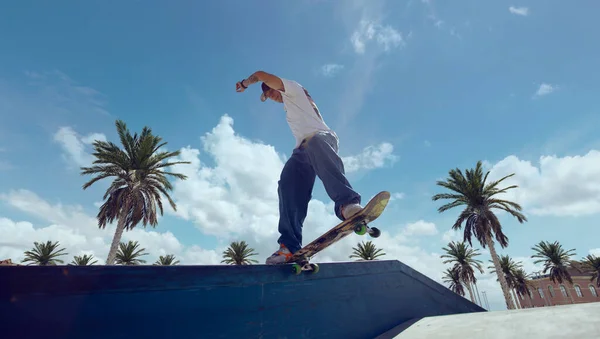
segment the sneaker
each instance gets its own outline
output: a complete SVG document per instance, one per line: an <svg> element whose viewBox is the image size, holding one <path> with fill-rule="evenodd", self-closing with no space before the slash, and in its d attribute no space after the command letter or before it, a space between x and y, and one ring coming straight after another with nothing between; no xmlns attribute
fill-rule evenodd
<svg viewBox="0 0 600 339"><path fill-rule="evenodd" d="M359 204L349 204L351 205L344 206L342 209L342 215L346 221L348 219L351 217L362 210L364 208Z"/></svg>
<svg viewBox="0 0 600 339"><path fill-rule="evenodd" d="M272 254L269 258L266 259L266 263L267 265L271 265L282 264L286 262L288 258L289 258L293 255L292 254L283 244L280 244L280 249Z"/></svg>

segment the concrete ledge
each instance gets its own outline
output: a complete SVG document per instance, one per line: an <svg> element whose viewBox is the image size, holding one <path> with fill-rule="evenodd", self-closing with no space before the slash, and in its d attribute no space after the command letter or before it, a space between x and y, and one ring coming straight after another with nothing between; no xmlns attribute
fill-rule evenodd
<svg viewBox="0 0 600 339"><path fill-rule="evenodd" d="M485 310L398 261L383 261L331 263L320 264L320 272L315 275L293 275L289 266L250 265L246 266L7 266L0 267L0 312L3 322L2 333L9 338L130 338L280 338L328 337L333 338L373 338L411 319L431 316L471 312L481 312Z"/></svg>

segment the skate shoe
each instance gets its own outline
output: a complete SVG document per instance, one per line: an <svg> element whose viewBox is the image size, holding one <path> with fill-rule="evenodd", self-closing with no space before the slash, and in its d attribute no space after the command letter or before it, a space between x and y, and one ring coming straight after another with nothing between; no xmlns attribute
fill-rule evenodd
<svg viewBox="0 0 600 339"><path fill-rule="evenodd" d="M267 265L271 265L282 264L286 262L286 260L292 256L292 253L286 248L284 244L280 244L280 249L272 254L269 258L266 259L266 263Z"/></svg>
<svg viewBox="0 0 600 339"><path fill-rule="evenodd" d="M362 210L364 208L359 204L351 204L344 206L342 209L342 215L346 221L348 219L351 217Z"/></svg>

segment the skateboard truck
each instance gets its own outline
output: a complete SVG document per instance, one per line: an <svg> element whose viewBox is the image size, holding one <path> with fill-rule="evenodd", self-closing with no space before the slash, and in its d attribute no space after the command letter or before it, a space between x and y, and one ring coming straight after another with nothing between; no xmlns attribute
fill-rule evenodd
<svg viewBox="0 0 600 339"><path fill-rule="evenodd" d="M369 227L364 221L359 224L355 226L354 231L357 235L363 235L367 233L369 233L370 236L374 238L378 238L379 237L381 233L379 229L375 227Z"/></svg>
<svg viewBox="0 0 600 339"><path fill-rule="evenodd" d="M307 260L302 260L304 261L297 262L292 264L292 269L295 274L298 275L302 273L302 271L308 271L314 274L318 273L319 269L319 268L318 264L313 263L309 263L309 261Z"/></svg>

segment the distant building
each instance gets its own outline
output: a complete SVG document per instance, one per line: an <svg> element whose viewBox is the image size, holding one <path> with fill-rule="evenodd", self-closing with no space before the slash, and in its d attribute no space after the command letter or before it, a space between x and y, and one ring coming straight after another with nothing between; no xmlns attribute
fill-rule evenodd
<svg viewBox="0 0 600 339"><path fill-rule="evenodd" d="M0 266L10 266L19 265L14 263L13 263L11 259L9 258L10 259L0 260Z"/></svg>
<svg viewBox="0 0 600 339"><path fill-rule="evenodd" d="M555 283L549 278L549 274L544 275L536 274L529 281L531 285L529 293L531 298L524 297L519 299L522 308L540 307L595 302L600 302L600 291L595 284L595 280L591 281L591 274L584 271L579 262L573 262L573 267L568 269L573 281L573 284L563 280L562 284Z"/></svg>

